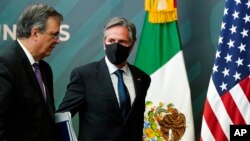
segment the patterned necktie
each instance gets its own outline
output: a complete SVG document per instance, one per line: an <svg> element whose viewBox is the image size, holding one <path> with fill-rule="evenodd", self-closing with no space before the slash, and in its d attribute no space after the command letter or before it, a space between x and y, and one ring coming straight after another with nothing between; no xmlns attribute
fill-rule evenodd
<svg viewBox="0 0 250 141"><path fill-rule="evenodd" d="M40 68L38 63L34 63L33 65L34 71L35 69L35 74L40 86L44 99L46 100L46 96L44 87L42 78Z"/></svg>
<svg viewBox="0 0 250 141"><path fill-rule="evenodd" d="M120 104L120 108L122 112L123 118L125 119L131 107L131 103L129 94L127 89L124 83L122 74L123 72L123 70L118 70L114 72L115 74L118 78L118 92Z"/></svg>

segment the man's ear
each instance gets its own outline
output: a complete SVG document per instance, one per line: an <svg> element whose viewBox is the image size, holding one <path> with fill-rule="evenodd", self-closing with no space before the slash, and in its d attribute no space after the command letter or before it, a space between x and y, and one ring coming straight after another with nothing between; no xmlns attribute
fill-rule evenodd
<svg viewBox="0 0 250 141"><path fill-rule="evenodd" d="M40 32L38 28L35 27L31 29L31 33L30 37L34 39L35 40L37 40L38 36L38 35Z"/></svg>

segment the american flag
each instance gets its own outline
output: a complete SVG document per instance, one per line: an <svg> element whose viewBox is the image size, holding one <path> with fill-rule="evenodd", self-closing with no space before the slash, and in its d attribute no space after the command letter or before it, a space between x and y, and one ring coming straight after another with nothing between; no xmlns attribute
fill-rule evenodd
<svg viewBox="0 0 250 141"><path fill-rule="evenodd" d="M241 125L250 124L250 52L250 0L227 0L225 4L223 20L221 26L221 30L218 43L218 47L215 56L215 60L209 85L207 94L207 98L205 102L202 125L201 130L201 141L226 141L230 140L230 125Z"/></svg>

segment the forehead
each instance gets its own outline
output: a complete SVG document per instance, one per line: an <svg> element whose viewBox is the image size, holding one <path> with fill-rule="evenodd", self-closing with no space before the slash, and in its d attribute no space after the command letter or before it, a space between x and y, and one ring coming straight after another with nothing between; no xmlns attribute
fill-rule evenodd
<svg viewBox="0 0 250 141"><path fill-rule="evenodd" d="M61 23L59 17L51 16L53 17L49 17L47 20L46 29L48 31L52 31L56 32L60 30L60 25Z"/></svg>
<svg viewBox="0 0 250 141"><path fill-rule="evenodd" d="M120 26L115 26L113 27L112 27L106 30L106 37L109 38L122 38L129 39L129 32L127 28L128 27Z"/></svg>

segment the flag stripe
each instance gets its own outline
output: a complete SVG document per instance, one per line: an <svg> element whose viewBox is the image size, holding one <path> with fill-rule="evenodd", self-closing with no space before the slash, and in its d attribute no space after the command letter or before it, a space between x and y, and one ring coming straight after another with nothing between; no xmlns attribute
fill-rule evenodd
<svg viewBox="0 0 250 141"><path fill-rule="evenodd" d="M249 103L250 101L250 84L249 86L250 80L250 76L248 77L241 82L240 85L240 86L244 88L243 91L245 94L248 100Z"/></svg>
<svg viewBox="0 0 250 141"><path fill-rule="evenodd" d="M212 78L210 81L211 85L209 85L207 98L209 105L207 103L207 105L212 107L207 109L211 110L210 109L212 110L208 113L213 113L215 117L213 118L212 118L208 115L205 119L210 122L207 122L207 123L211 130L214 128L216 128L216 131L211 131L214 135L217 141L217 138L216 133L226 134L224 135L220 135L218 136L222 136L223 140L225 137L224 137L225 135L228 140L229 136L229 130L228 126L233 123L232 122L226 111L223 103L218 93L212 80ZM206 109L204 109L204 114L206 111ZM218 121L217 118L217 117L220 117ZM217 127L217 126L221 126L222 127ZM206 108L206 105L205 106Z"/></svg>
<svg viewBox="0 0 250 141"><path fill-rule="evenodd" d="M202 124L202 129L205 131L201 133L202 135L200 136L205 137L204 139L200 138L200 141L206 140L207 141L215 141L215 140L207 124L206 123L206 122L203 123L205 124ZM206 120L205 119L203 115L203 121L204 121Z"/></svg>
<svg viewBox="0 0 250 141"><path fill-rule="evenodd" d="M245 122L237 122L234 124L245 124L249 123L250 109L250 105L248 100L242 88L242 87L239 86L241 85L237 85L231 90L230 91L232 94L233 99L236 101L237 105L237 106L239 109L240 114L239 112L240 116L241 115L243 119L241 119Z"/></svg>
<svg viewBox="0 0 250 141"><path fill-rule="evenodd" d="M164 24L152 24L148 22L148 13L146 13L145 18L138 49L135 60L135 65L147 73L151 75L153 73L158 69L169 61L175 54L181 50L180 45L179 36L177 28L177 24L176 22L172 22Z"/></svg>
<svg viewBox="0 0 250 141"><path fill-rule="evenodd" d="M175 56L151 75L151 82L146 99L146 101L150 101L154 103L158 103L161 102L166 105L170 103L173 103L175 107L176 108L184 114L186 118L186 125L187 127L182 139L183 141L187 141L194 140L194 134L193 119L191 103L190 91L185 67L184 62L183 52L179 51ZM176 81L169 81L173 79L173 75L175 80ZM147 116L147 113L144 114ZM179 67L174 67L177 66ZM179 100L182 99L184 100Z"/></svg>
<svg viewBox="0 0 250 141"><path fill-rule="evenodd" d="M244 120L244 123L237 123L240 124L245 124L250 123L250 104L248 100L248 98L246 94L250 95L248 94L250 93L245 93L244 91L244 87L249 87L249 77L247 77L247 78L243 80L243 81L238 84L240 85L236 85L235 90L234 88L232 89L234 94L232 95L237 102L235 103L239 104L236 106L238 106L242 116L243 116Z"/></svg>
<svg viewBox="0 0 250 141"><path fill-rule="evenodd" d="M224 141L229 140L226 138L228 138L225 134L223 130L224 129L220 127L222 126L220 125L218 120L217 117L213 111L211 106L209 102L206 99L205 106L205 110L203 115L205 120L203 120L205 123L206 121L206 123L214 137L218 141ZM205 137L210 137L205 133L207 132L204 132L202 133L206 135L202 138L206 138L206 141L207 141L207 138ZM217 130L212 130L210 129L214 128ZM210 122L207 122L208 121Z"/></svg>
<svg viewBox="0 0 250 141"><path fill-rule="evenodd" d="M226 110L234 125L235 124L245 124L244 118L242 116L231 94L231 93L228 92L224 94L221 98Z"/></svg>

